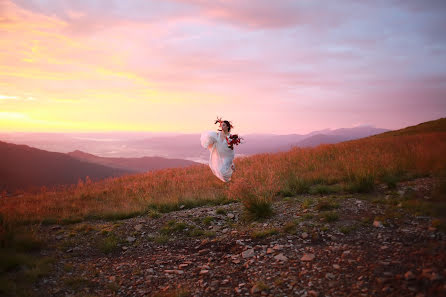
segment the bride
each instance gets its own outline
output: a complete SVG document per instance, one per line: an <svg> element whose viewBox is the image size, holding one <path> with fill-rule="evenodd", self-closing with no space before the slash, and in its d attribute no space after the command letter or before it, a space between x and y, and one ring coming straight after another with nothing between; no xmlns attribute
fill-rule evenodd
<svg viewBox="0 0 446 297"><path fill-rule="evenodd" d="M229 121L222 121L220 117L216 119L215 124L219 123L221 129L217 132L211 131L206 131L201 134L201 144L204 148L209 149L210 153L209 165L214 175L224 182L229 182L233 173L236 170L233 161L235 154L233 149L233 145L239 145L241 138L240 139L237 134L232 135L230 132L233 127Z"/></svg>

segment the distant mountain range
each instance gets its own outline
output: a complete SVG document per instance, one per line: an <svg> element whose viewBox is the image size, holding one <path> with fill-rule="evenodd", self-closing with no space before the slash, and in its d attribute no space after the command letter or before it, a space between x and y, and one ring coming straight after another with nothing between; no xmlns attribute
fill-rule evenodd
<svg viewBox="0 0 446 297"><path fill-rule="evenodd" d="M366 137L382 133L390 130L366 126L351 128L344 128L332 130L328 129L309 133L304 135L300 134L277 135L271 134L255 134L239 135L244 138L244 143L236 147L236 154L247 155L262 153L271 153L290 150L292 146L307 147L313 147L321 144L334 143ZM200 134L182 134L184 135L151 137L143 139L132 140L127 143L128 147L143 149L149 147L153 150L161 152L170 156L174 155L181 158L207 159L208 155L199 144Z"/></svg>
<svg viewBox="0 0 446 297"><path fill-rule="evenodd" d="M158 157L126 158L106 158L97 156L79 151L75 151L67 154L63 153L46 151L24 145L18 145L0 141L0 192L5 190L11 192L19 189L31 191L36 190L43 186L51 187L55 185L74 184L80 179L84 180L87 176L93 181L111 177L116 177L124 175L166 168L181 167L193 165L198 163L186 160L174 159L169 159Z"/></svg>

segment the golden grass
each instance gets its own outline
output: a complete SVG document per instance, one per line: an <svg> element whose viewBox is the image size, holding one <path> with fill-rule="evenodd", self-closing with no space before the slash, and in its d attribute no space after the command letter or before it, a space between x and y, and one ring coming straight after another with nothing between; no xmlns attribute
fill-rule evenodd
<svg viewBox="0 0 446 297"><path fill-rule="evenodd" d="M235 159L237 169L230 184L224 184L214 177L206 165L199 165L186 168L169 169L108 179L93 183L88 180L58 191L49 190L37 194L25 193L23 197L10 197L0 199L0 213L6 223L44 222L53 223L74 222L87 218L113 218L118 219L146 213L155 205L176 205L233 199L256 197L262 200L271 199L281 193L294 195L308 191L315 185L336 185L351 191L371 191L376 182L385 182L390 176L400 180L421 176L434 175L446 168L446 131L403 135L392 135L368 138L331 145L324 145L314 148L294 148L287 152L272 154L263 154Z"/></svg>

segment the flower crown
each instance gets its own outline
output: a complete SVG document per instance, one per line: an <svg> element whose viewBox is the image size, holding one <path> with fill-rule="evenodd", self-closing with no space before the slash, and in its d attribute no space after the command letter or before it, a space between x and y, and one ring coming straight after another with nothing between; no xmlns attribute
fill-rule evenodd
<svg viewBox="0 0 446 297"><path fill-rule="evenodd" d="M219 124L220 129L222 125L224 121L223 122L222 118L217 117L217 119L214 124L220 123ZM234 126L233 126L231 121L229 121L230 125L230 129L234 128Z"/></svg>

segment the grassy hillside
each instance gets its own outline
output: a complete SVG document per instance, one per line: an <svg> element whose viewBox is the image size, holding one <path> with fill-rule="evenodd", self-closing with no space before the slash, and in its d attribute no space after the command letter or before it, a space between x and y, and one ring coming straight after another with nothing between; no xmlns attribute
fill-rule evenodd
<svg viewBox="0 0 446 297"><path fill-rule="evenodd" d="M109 179L97 182L85 181L69 187L61 191L48 191L37 194L25 194L19 198L9 197L0 199L0 212L5 222L17 223L36 222L71 222L97 218L108 219L124 218L155 211L164 211L211 203L223 203L229 200L240 199L248 204L254 201L270 201L274 198L301 194L350 193L372 192L378 184L383 183L389 187L400 181L422 176L444 177L446 166L446 119L440 119L404 129L362 139L331 145L324 145L314 148L294 148L288 152L272 154L261 154L235 160L237 169L230 184L224 184L214 177L207 166L199 165L186 168L170 169Z"/></svg>

